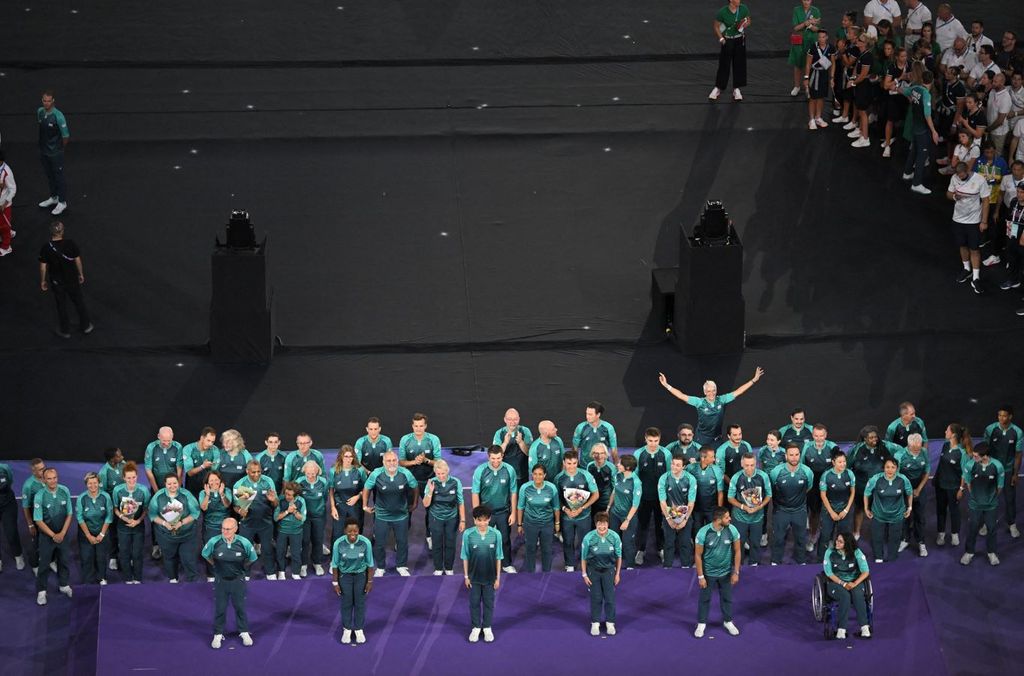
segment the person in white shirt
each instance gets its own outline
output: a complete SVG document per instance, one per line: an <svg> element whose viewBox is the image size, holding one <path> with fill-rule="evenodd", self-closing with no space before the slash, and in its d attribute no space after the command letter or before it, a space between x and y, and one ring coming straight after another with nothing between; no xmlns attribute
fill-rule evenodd
<svg viewBox="0 0 1024 676"><path fill-rule="evenodd" d="M2 150L0 152L0 256L5 256L13 252L11 239L15 234L12 225L12 204L17 188L12 170L6 163Z"/></svg>
<svg viewBox="0 0 1024 676"><path fill-rule="evenodd" d="M951 48L943 51L940 59L939 70L944 76L948 68L957 67L962 68L965 73L976 64L976 57L969 52L966 47L966 39L958 37L953 42Z"/></svg>
<svg viewBox="0 0 1024 676"><path fill-rule="evenodd" d="M970 35L967 39L967 47L973 53L977 54L979 48L983 45L988 45L995 48L994 43L990 38L984 35L984 23L977 19L972 21L971 26Z"/></svg>
<svg viewBox="0 0 1024 676"><path fill-rule="evenodd" d="M1005 85L1006 79L1004 73L998 72L992 78L992 88L988 96L988 103L986 107L987 114L989 138L995 148L996 156L1005 157L1006 139L1010 129L1008 122L1008 117L1012 109L1012 102L1009 89Z"/></svg>
<svg viewBox="0 0 1024 676"><path fill-rule="evenodd" d="M863 19L865 28L876 25L883 20L889 20L895 30L901 26L901 10L896 0L869 0L863 11Z"/></svg>
<svg viewBox="0 0 1024 676"><path fill-rule="evenodd" d="M1002 177L1000 187L1002 201L1001 206L1003 214L1008 210L1013 199L1016 195L1016 190L1019 185L1024 184L1024 160L1014 160L1010 166L1010 173Z"/></svg>
<svg viewBox="0 0 1024 676"><path fill-rule="evenodd" d="M951 48L956 38L962 38L966 40L969 36L963 25L953 14L949 4L943 3L938 6L937 11L937 19L935 23L936 40L944 53Z"/></svg>
<svg viewBox="0 0 1024 676"><path fill-rule="evenodd" d="M980 242L981 232L987 228L990 191L987 181L964 162L956 164L955 173L951 178L947 191L947 198L954 203L952 222L954 240L958 247L963 268L957 275L956 281L961 284L970 281L972 290L979 295L984 293L980 278Z"/></svg>
<svg viewBox="0 0 1024 676"><path fill-rule="evenodd" d="M923 24L932 21L932 14L928 7L920 0L906 0L907 9L906 18L905 42L908 48L912 48L920 38L921 31Z"/></svg>
<svg viewBox="0 0 1024 676"><path fill-rule="evenodd" d="M990 88L994 75L1001 72L999 66L995 64L993 59L994 51L992 47L987 45L982 45L978 51L978 62L969 71L967 81L968 87L972 89L979 84L985 84ZM986 83L981 79L987 72L989 81Z"/></svg>
<svg viewBox="0 0 1024 676"><path fill-rule="evenodd" d="M1017 117L1013 127L1013 137L1011 141L1009 156L1014 160L1019 160L1024 161L1024 142L1021 140L1024 135L1024 117Z"/></svg>
<svg viewBox="0 0 1024 676"><path fill-rule="evenodd" d="M1011 111L1008 117L1011 126L1017 118L1024 117L1024 73L1020 72L1014 72L1011 77L1010 82Z"/></svg>

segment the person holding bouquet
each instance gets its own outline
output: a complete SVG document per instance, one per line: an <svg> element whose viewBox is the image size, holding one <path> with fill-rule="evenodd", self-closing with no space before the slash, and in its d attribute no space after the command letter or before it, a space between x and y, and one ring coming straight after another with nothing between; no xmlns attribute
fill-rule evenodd
<svg viewBox="0 0 1024 676"><path fill-rule="evenodd" d="M268 579L276 579L276 564L274 554L274 537L273 512L279 501L273 482L269 477L262 475L262 467L259 461L253 460L246 465L246 476L238 480L233 488L234 508L237 514L242 517L238 532L249 541L255 543L258 538L260 545L260 563Z"/></svg>
<svg viewBox="0 0 1024 676"><path fill-rule="evenodd" d="M200 491L198 498L200 509L203 513L203 529L202 542L208 542L222 532L222 526L224 519L230 517L230 510L233 500L232 492L222 481L219 471L213 469L207 474L204 486ZM215 582L213 567L207 562L207 582Z"/></svg>
<svg viewBox="0 0 1024 676"><path fill-rule="evenodd" d="M359 533L360 525L356 518L348 517L344 525L344 536L335 541L332 550L331 568L333 579L332 585L336 594L341 598L342 632L341 642L348 645L354 637L356 644L363 644L366 640L364 633L366 597L372 589L374 573L374 563L371 541Z"/></svg>
<svg viewBox="0 0 1024 676"><path fill-rule="evenodd" d="M552 563L552 545L555 533L560 531L561 510L557 487L546 479L546 470L543 462L537 462L532 469L532 481L520 487L517 500L518 512L518 532L525 538L524 571L531 573L535 572L537 543L540 542L542 572L550 572Z"/></svg>
<svg viewBox="0 0 1024 676"><path fill-rule="evenodd" d="M464 532L466 523L463 511L464 500L462 483L458 478L450 476L450 470L446 460L440 459L434 462L435 476L428 481L423 498L424 507L429 510L430 533L432 541L431 551L435 575L453 575L454 566L456 533Z"/></svg>
<svg viewBox="0 0 1024 676"><path fill-rule="evenodd" d="M761 550L761 539L764 521L764 513L772 498L771 482L767 474L756 467L756 460L752 451L743 455L740 461L741 471L735 474L729 484L727 499L733 507L731 520L740 535L741 542L749 547L747 557L748 565L757 566L760 560Z"/></svg>
<svg viewBox="0 0 1024 676"><path fill-rule="evenodd" d="M106 575L109 547L108 531L113 518L113 509L110 495L100 490L100 479L96 472L88 472L85 477L86 492L79 496L76 506L76 518L80 531L78 536L82 578L84 583L106 585Z"/></svg>
<svg viewBox="0 0 1024 676"><path fill-rule="evenodd" d="M562 511L563 559L566 572L575 572L577 550L590 521L590 509L599 497L597 486L591 474L578 468L579 454L575 449L569 449L563 455L563 471L558 474L553 482L558 489L561 497Z"/></svg>
<svg viewBox="0 0 1024 676"><path fill-rule="evenodd" d="M356 451L351 445L343 445L328 476L328 494L332 520L332 545L344 535L344 525L350 517L355 519L359 527L359 533L363 532L364 516L362 497L362 488L368 476L366 470L360 465Z"/></svg>
<svg viewBox="0 0 1024 676"><path fill-rule="evenodd" d="M719 595L723 626L729 634L735 636L739 634L739 630L732 621L732 589L739 581L742 551L739 533L735 527L731 525L731 517L727 508L719 507L714 510L712 520L699 531L696 537L696 565L699 588L698 623L694 632L695 638L702 638L705 632L712 594L717 588Z"/></svg>
<svg viewBox="0 0 1024 676"><path fill-rule="evenodd" d="M501 563L503 556L503 544L501 534L498 530L490 526L491 510L487 505L479 505L472 510L475 528L464 531L461 553L464 572L464 584L469 589L470 615L472 627L468 640L473 643L478 642L482 631L484 642L493 642L495 638L492 629L492 622L495 593L500 587Z"/></svg>
<svg viewBox="0 0 1024 676"><path fill-rule="evenodd" d="M276 543L277 554L278 580L284 580L287 563L286 554L290 547L291 553L291 576L293 580L300 580L300 565L304 525L307 519L307 509L305 501L300 495L301 489L299 485L293 482L286 481L282 488L283 499L279 501L274 513L274 519L278 526L278 531Z"/></svg>
<svg viewBox="0 0 1024 676"><path fill-rule="evenodd" d="M145 486L138 483L138 468L134 462L128 460L123 469L124 483L115 487L112 496L114 514L117 519L119 550L119 567L126 584L141 584L143 561L144 537L144 526L148 505L150 501L150 492Z"/></svg>
<svg viewBox="0 0 1024 676"><path fill-rule="evenodd" d="M607 635L612 636L616 634L615 619L616 621L615 588L619 584L622 564L622 544L619 535L609 528L609 515L605 512L599 512L594 516L595 529L586 534L582 542L581 563L582 577L590 592L591 627L589 632L593 636L600 636L600 624L603 610Z"/></svg>
<svg viewBox="0 0 1024 676"><path fill-rule="evenodd" d="M177 473L169 473L164 480L164 487L155 493L150 502L148 510L157 542L162 551L164 571L171 583L178 583L182 571L187 582L195 581L196 575L197 544L195 523L200 515L199 504L195 497L180 487L180 481Z"/></svg>
<svg viewBox="0 0 1024 676"><path fill-rule="evenodd" d="M221 523L220 534L208 539L202 550L202 555L208 565L212 567L214 572L215 609L214 616L214 636L210 646L214 649L220 649L224 636L227 606L229 599L235 611L236 623L243 646L250 647L254 644L248 630L246 605L246 570L257 557L254 547L249 540L237 534L238 524L234 518L226 516Z"/></svg>
<svg viewBox="0 0 1024 676"><path fill-rule="evenodd" d="M664 518L663 525L665 546L662 553L663 567L671 569L677 554L683 567L688 569L693 561L691 516L692 517L697 494L697 479L684 469L684 457L678 456L672 458L670 468L659 480L657 491L661 509Z"/></svg>
<svg viewBox="0 0 1024 676"><path fill-rule="evenodd" d="M295 481L306 505L306 518L303 525L301 574L304 578L311 566L317 577L325 574L323 563L327 512L326 501L329 491L327 480L322 476L321 467L314 461L308 461L303 467L303 476Z"/></svg>

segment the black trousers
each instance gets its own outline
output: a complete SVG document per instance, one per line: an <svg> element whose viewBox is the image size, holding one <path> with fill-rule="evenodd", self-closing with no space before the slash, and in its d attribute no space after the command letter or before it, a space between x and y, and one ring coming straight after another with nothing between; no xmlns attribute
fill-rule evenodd
<svg viewBox="0 0 1024 676"><path fill-rule="evenodd" d="M661 527L661 515L659 502L641 499L636 516L638 526L635 545L637 551L643 553L646 549L649 529L653 521L653 529L655 533L656 549L660 551L664 548L664 534ZM630 561L625 564L630 565Z"/></svg>
<svg viewBox="0 0 1024 676"><path fill-rule="evenodd" d="M18 529L18 515L21 509L17 501L13 499L0 508L0 528L2 528L5 538L13 556L17 557L22 555L23 551L20 541Z"/></svg>
<svg viewBox="0 0 1024 676"><path fill-rule="evenodd" d="M70 333L70 321L68 311L68 300L74 304L78 314L80 328L85 329L91 323L82 292L81 286L77 284L71 285L51 283L50 285L56 303L60 332L65 333Z"/></svg>
<svg viewBox="0 0 1024 676"><path fill-rule="evenodd" d="M728 84L731 70L734 88L746 87L747 81L747 70L745 40L744 36L731 39L727 38L721 47L718 68L714 85L721 90L725 90Z"/></svg>

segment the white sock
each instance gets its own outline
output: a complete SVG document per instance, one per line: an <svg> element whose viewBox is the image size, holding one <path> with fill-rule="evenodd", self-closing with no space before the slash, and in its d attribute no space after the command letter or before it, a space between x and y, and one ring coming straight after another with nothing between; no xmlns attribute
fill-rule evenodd
<svg viewBox="0 0 1024 676"><path fill-rule="evenodd" d="M963 261L962 263L964 270L969 271L971 270L970 263L966 261Z"/></svg>
<svg viewBox="0 0 1024 676"><path fill-rule="evenodd" d="M980 269L978 268L973 268L972 271L972 280L977 281L980 279Z"/></svg>

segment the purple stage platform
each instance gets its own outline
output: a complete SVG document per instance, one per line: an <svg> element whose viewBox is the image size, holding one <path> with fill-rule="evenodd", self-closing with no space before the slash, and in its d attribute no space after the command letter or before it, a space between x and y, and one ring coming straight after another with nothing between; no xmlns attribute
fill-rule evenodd
<svg viewBox="0 0 1024 676"><path fill-rule="evenodd" d="M900 563L876 567L876 638L826 642L811 615L809 590L816 566L747 569L734 595L734 619L742 635L730 638L720 626L716 600L705 639L692 638L698 591L694 571L625 571L619 590L617 637L590 637L588 596L578 574L559 573L507 576L497 597L494 627L497 640L492 644L468 644L468 594L458 577L378 578L368 603L365 646L340 645L338 603L326 580L249 583L250 630L256 643L252 648L241 648L229 610L229 635L219 653L209 648L212 592L209 584L110 586L100 592L97 673L106 675L143 673L210 673L233 674L286 670L290 673L317 673L332 663L357 674L513 674L531 667L553 673L602 673L610 668L628 673L672 673L685 664L714 664L716 673L819 673L826 663L841 664L845 673L948 673L916 566ZM150 637L142 650L141 635Z"/></svg>

